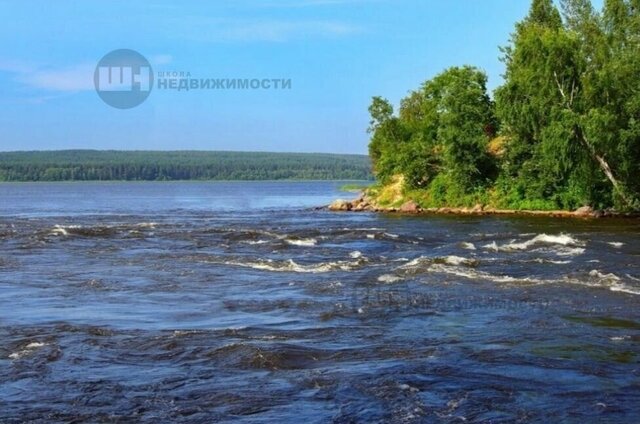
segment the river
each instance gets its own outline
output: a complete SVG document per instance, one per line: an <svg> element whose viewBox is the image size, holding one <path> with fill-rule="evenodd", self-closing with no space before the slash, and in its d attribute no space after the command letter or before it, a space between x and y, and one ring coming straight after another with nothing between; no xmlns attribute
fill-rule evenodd
<svg viewBox="0 0 640 424"><path fill-rule="evenodd" d="M341 182L169 182L165 183L25 183L0 185L0 422L276 422L280 423L469 422L640 422L640 220L582 220L506 217L402 216L367 213L333 213L313 208L353 194L340 193Z"/></svg>

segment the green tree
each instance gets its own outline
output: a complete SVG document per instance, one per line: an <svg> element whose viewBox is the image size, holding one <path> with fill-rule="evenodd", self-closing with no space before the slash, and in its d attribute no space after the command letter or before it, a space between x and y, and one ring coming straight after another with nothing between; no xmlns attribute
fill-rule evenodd
<svg viewBox="0 0 640 424"><path fill-rule="evenodd" d="M432 110L437 112L438 118L437 142L442 148L442 161L451 182L464 192L470 192L490 181L494 176L494 164L487 151L488 141L495 131L496 121L494 115L494 106L487 93L486 86L487 76L472 66L450 68L425 84L423 89L428 103L431 103Z"/></svg>
<svg viewBox="0 0 640 424"><path fill-rule="evenodd" d="M383 181L393 175L402 174L409 187L426 188L435 177L442 174L449 184L462 193L468 193L484 185L494 177L495 165L487 153L487 144L497 125L493 110L494 106L486 91L487 76L474 67L466 66L448 69L433 79L424 83L420 90L412 92L402 100L398 118L393 115L393 109L386 100L375 97L369 110L372 117L370 130L373 134L370 144L370 152L377 177Z"/></svg>

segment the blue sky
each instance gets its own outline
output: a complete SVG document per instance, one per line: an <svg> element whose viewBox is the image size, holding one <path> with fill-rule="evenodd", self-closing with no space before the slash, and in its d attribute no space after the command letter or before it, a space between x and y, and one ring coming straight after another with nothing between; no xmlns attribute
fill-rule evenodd
<svg viewBox="0 0 640 424"><path fill-rule="evenodd" d="M0 151L83 148L98 149L182 149L366 153L369 98L380 94L396 104L409 90L451 65L473 64L488 72L490 89L499 85L503 66L499 59L498 46L506 44L515 22L526 14L530 0L311 0L147 1L0 1L1 28L0 61ZM109 51L120 48L136 49L150 60L155 71L186 71L196 78L291 78L291 90L206 90L183 92L155 89L145 103L131 110L118 110L105 105L94 91L92 79L97 61Z"/></svg>

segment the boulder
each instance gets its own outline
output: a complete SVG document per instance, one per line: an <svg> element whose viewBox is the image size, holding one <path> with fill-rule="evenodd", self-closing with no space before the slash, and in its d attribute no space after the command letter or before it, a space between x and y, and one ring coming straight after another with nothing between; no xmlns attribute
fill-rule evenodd
<svg viewBox="0 0 640 424"><path fill-rule="evenodd" d="M485 207L481 204L476 204L471 211L473 213L478 214L483 212L484 208Z"/></svg>
<svg viewBox="0 0 640 424"><path fill-rule="evenodd" d="M582 207L577 209L574 213L575 215L580 216L593 216L594 212L593 208L592 208L589 206L584 206Z"/></svg>
<svg viewBox="0 0 640 424"><path fill-rule="evenodd" d="M410 200L406 202L400 207L400 212L405 213L419 213L420 209L419 205L415 202L411 200Z"/></svg>
<svg viewBox="0 0 640 424"><path fill-rule="evenodd" d="M353 208L351 202L345 200L339 199L332 202L329 206L329 210L334 211L349 211Z"/></svg>
<svg viewBox="0 0 640 424"><path fill-rule="evenodd" d="M353 205L352 210L355 211L366 211L371 209L371 205L367 202L365 201L363 201Z"/></svg>

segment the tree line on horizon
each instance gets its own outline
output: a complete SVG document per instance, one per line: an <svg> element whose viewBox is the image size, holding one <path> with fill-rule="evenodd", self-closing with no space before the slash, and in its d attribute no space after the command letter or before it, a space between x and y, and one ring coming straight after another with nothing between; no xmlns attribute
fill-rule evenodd
<svg viewBox="0 0 640 424"><path fill-rule="evenodd" d="M68 150L60 151L0 152L0 181L160 181L183 180L372 180L370 159L364 155L351 155L308 153L233 152L191 151L115 151Z"/></svg>
<svg viewBox="0 0 640 424"><path fill-rule="evenodd" d="M371 116L369 152L377 179L383 186L401 178L406 193L424 206L472 206L478 203L497 207L521 209L572 209L587 205L597 208L638 209L640 196L640 0L605 0L603 10L597 11L589 0L560 0L560 9L550 0L533 0L528 16L516 25L508 46L501 48L501 59L506 65L503 84L490 96L486 87L487 75L474 66L450 67L402 99L397 114L387 99L374 97L369 110Z"/></svg>

